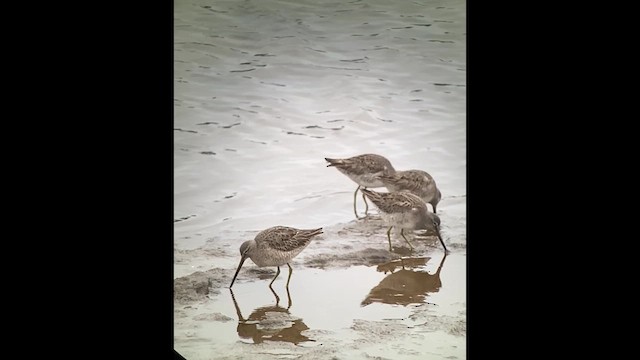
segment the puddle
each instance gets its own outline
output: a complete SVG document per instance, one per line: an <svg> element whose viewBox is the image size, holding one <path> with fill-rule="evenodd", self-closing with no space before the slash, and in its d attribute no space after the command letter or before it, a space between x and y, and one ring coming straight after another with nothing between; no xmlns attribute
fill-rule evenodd
<svg viewBox="0 0 640 360"><path fill-rule="evenodd" d="M285 354L303 354L322 357L314 348L322 348L321 353L352 351L354 356L364 351L394 357L399 351L381 345L396 343L407 355L424 354L425 349L440 355L463 357L466 350L466 282L466 255L454 254L393 260L377 266L357 266L327 269L294 267L288 291L285 287L289 269L284 265L271 290L268 285L274 274L269 274L263 279L244 279L239 276L232 290L222 287L217 295L208 295L204 301L175 307L175 348L185 357L211 356L219 351L229 354L243 355L244 347L238 347L239 343L255 346L275 346L278 350L287 345Z"/></svg>

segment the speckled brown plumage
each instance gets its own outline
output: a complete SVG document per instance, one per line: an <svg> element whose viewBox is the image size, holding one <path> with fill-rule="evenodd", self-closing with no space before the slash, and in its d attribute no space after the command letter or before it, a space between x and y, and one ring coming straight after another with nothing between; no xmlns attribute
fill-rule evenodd
<svg viewBox="0 0 640 360"><path fill-rule="evenodd" d="M393 226L401 228L401 235L413 250L413 247L409 241L404 235L404 229L411 230L424 229L436 233L446 252L446 247L440 233L440 218L435 214L429 211L425 202L419 197L407 191L395 192L380 192L364 189L362 191L379 209L384 220L388 223L389 227L387 233L389 244L389 250L392 251L390 236L390 232Z"/></svg>
<svg viewBox="0 0 640 360"><path fill-rule="evenodd" d="M303 250L310 242L312 237L322 233L322 228L312 229L299 229L283 226L275 226L264 230L257 234L254 239L246 241L240 246L241 260L230 286L231 288L245 260L249 257L258 267L273 266L277 266L277 273L269 285L270 286L279 274L281 265L287 264L290 270L287 286L288 286L292 271L289 262Z"/></svg>
<svg viewBox="0 0 640 360"><path fill-rule="evenodd" d="M356 218L360 219L357 213L356 204L357 191L361 188L376 188L385 186L380 176L394 174L395 170L390 161L381 155L373 154L363 154L352 157L340 159L324 158L330 164L326 167L336 167L342 173L359 185L354 192L354 211ZM368 212L368 204L364 195L362 196L365 203L365 216Z"/></svg>
<svg viewBox="0 0 640 360"><path fill-rule="evenodd" d="M418 196L424 201L431 204L433 208L433 212L436 213L436 207L441 198L441 193L437 186L435 181L431 175L424 171L420 170L407 170L405 171L397 171L393 174L381 175L380 178L387 189L391 192L396 192L406 190Z"/></svg>

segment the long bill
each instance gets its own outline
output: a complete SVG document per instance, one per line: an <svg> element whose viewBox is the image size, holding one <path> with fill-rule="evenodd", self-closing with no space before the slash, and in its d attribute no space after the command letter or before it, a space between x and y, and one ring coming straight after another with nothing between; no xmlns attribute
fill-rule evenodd
<svg viewBox="0 0 640 360"><path fill-rule="evenodd" d="M441 236L439 227L437 225L436 230L436 232L437 236L441 243L445 251L445 253L448 253L448 251L443 240Z"/></svg>
<svg viewBox="0 0 640 360"><path fill-rule="evenodd" d="M231 289L240 270L243 264L247 258L246 254L242 256L241 260L233 278L233 279L229 288Z"/></svg>

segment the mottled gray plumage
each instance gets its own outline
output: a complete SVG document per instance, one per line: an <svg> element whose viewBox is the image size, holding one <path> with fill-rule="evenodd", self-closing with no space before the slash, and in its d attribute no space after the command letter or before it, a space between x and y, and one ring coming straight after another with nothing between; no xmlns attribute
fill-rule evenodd
<svg viewBox="0 0 640 360"><path fill-rule="evenodd" d="M264 230L257 234L254 240L250 240L246 241L240 246L241 260L230 286L231 288L245 260L249 257L258 267L273 266L278 267L276 275L268 286L270 286L279 274L281 265L287 264L290 270L287 287L291 276L292 269L289 262L303 250L310 242L312 237L322 233L322 228L312 229L299 229L283 226L276 226Z"/></svg>
<svg viewBox="0 0 640 360"><path fill-rule="evenodd" d="M434 214L436 211L436 207L441 198L441 193L437 186L435 181L431 175L424 171L420 170L408 170L404 171L396 171L395 173L386 175L381 175L380 178L387 189L391 192L397 192L405 190L410 192L420 197L423 201L432 205Z"/></svg>
<svg viewBox="0 0 640 360"><path fill-rule="evenodd" d="M371 190L363 189L362 191L379 209L384 220L388 223L389 227L387 233L389 244L389 250L392 251L390 236L390 232L393 226L401 228L401 235L413 250L413 247L404 235L404 229L411 230L423 229L435 232L444 248L447 251L446 247L440 233L440 218L435 214L429 211L425 202L419 197L407 191L395 192L376 192Z"/></svg>
<svg viewBox="0 0 640 360"><path fill-rule="evenodd" d="M381 155L373 154L363 154L348 158L340 159L324 158L330 164L326 167L336 167L342 173L359 185L354 193L354 213L359 220L356 208L356 201L357 193L360 188L376 188L385 186L380 176L391 175L396 172L390 161ZM362 196L366 206L365 215L368 213L368 204L364 195Z"/></svg>

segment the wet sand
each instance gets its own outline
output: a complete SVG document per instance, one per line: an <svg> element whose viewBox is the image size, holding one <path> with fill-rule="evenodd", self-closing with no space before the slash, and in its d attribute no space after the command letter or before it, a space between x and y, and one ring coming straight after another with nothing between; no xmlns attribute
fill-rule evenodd
<svg viewBox="0 0 640 360"><path fill-rule="evenodd" d="M174 348L187 359L305 358L314 359L466 359L466 169L465 2L456 0L386 2L381 0L332 2L292 1L179 1L175 3L174 260ZM352 208L353 192L357 185L334 169L326 167L325 157L348 157L364 153L378 153L388 158L397 170L420 169L432 174L444 196L438 206L443 238L451 253L446 258L437 237L426 233L411 241L416 250L412 254L397 231L391 232L394 251L389 253L385 226L371 203L369 219L355 220ZM239 246L265 228L277 225L325 229L291 264L294 269L288 293L285 285L289 271L285 265L273 286L275 294L268 287L276 268L259 268L247 259L231 292L228 287L240 259ZM358 208L362 214L364 204L358 195Z"/></svg>
<svg viewBox="0 0 640 360"><path fill-rule="evenodd" d="M400 235L393 236L394 253L387 250L386 228L381 219L374 215L369 219L349 222L325 228L325 233L315 237L311 244L292 262L293 271L288 293L285 286L289 270L285 265L273 285L274 292L267 286L275 274L275 268L259 268L247 260L231 291L228 287L240 257L237 249L219 250L214 240L200 248L176 253L176 260L185 257L202 258L205 271L197 271L175 279L175 348L188 359L239 359L258 355L262 358L278 358L343 359L387 358L418 359L428 355L432 358L466 358L466 260L464 244L453 242L445 235L451 252L446 256L435 236L425 235L410 239L416 250L412 255ZM232 258L228 266L210 268L217 258Z"/></svg>

